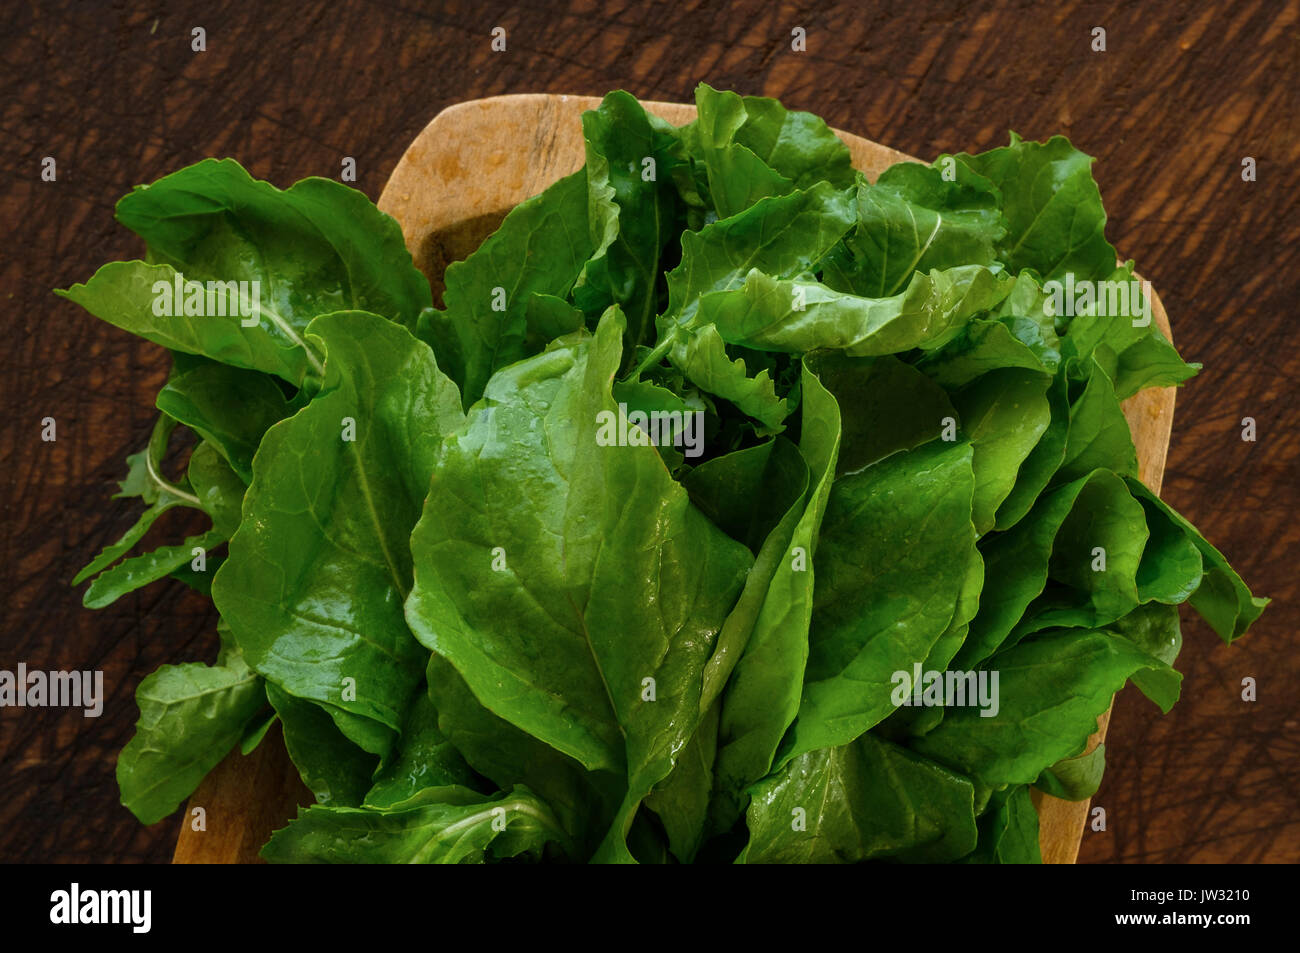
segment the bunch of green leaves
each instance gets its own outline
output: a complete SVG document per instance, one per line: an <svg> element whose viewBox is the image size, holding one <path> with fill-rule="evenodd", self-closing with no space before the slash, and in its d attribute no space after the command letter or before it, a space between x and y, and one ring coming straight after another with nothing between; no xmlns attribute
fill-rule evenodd
<svg viewBox="0 0 1300 953"><path fill-rule="evenodd" d="M1099 784L1104 750L1085 747L1115 692L1129 680L1165 711L1178 697L1179 604L1188 603L1229 643L1263 610L1217 549L1142 484L1121 401L1145 387L1179 384L1194 373L1133 298L1118 315L1091 303L1064 313L1053 304L1053 284L1131 280L1131 264L1117 264L1089 159L1062 137L890 167L873 183L853 169L846 146L816 116L701 85L697 120L675 129L620 91L583 116L586 165L515 208L471 256L448 267L439 309L392 221L354 190L317 178L280 191L227 160L199 162L123 198L117 217L147 242L146 260L111 263L63 294L103 319L170 349L174 360L149 448L131 457L122 492L148 504L137 524L78 575L93 608L171 573L210 594L222 618L217 663L165 666L139 685L139 729L117 762L123 802L146 824L167 816L236 744L246 755L278 720L288 752L316 800L265 846L270 861L475 862L513 859L623 862L1038 861L1038 832L1030 790L1084 800ZM158 315L154 288L184 279L261 282L257 315ZM897 675L917 669L998 675L998 706L900 704ZM200 508L213 522L205 534L131 556L158 516L173 507ZM703 447L637 438L627 417L662 412L698 414ZM184 480L163 476L170 435L181 424L197 436ZM624 420L618 441L600 440L601 419Z"/></svg>

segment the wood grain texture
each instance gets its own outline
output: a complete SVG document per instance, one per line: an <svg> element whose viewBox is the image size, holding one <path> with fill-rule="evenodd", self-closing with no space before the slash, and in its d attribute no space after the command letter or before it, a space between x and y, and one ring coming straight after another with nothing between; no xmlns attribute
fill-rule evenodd
<svg viewBox="0 0 1300 953"><path fill-rule="evenodd" d="M346 2L259 5L183 0L159 8L53 2L6 4L0 12L1 157L9 175L0 205L8 246L0 265L5 295L0 517L0 665L103 669L107 696L102 718L55 710L0 710L0 860L161 861L171 857L177 821L142 828L118 803L112 763L135 723L134 687L159 664L215 656L215 615L178 583L163 583L92 614L67 584L78 567L135 520L133 503L108 500L127 454L145 444L167 362L160 350L98 322L48 291L86 278L102 261L139 256L140 243L111 220L113 202L128 189L208 155L230 155L282 187L307 174L337 176L343 156L357 159L359 188L376 198L406 146L431 117L450 104L494 94L559 90L595 95L620 86L648 99L687 101L699 79L816 111L833 124L929 160L939 152L1001 145L1009 128L1036 139L1061 131L1091 155L1110 217L1108 236L1162 292L1184 354L1207 368L1181 389L1163 495L1212 539L1272 605L1246 640L1225 648L1197 618L1184 616L1183 700L1165 717L1131 688L1117 696L1099 804L1107 808L1108 830L1085 833L1079 860L1141 862L1300 860L1300 761L1297 757L1300 656L1296 651L1300 493L1300 355L1294 319L1300 261L1300 196L1291 173L1300 164L1297 0L1151 4L1006 2L656 3ZM179 514L150 538L165 542L197 527ZM1238 684L1248 674L1260 678L1260 701L1243 705ZM492 53L489 32L498 24L508 29L508 52ZM59 441L39 441L39 418L58 419ZM807 53L789 51L791 27L807 29ZM39 180L42 157L58 159L58 182ZM190 50L192 27L207 29L208 52ZM1242 417L1257 420L1258 441L1240 440ZM1107 29L1106 53L1089 49L1094 26ZM1257 159L1257 181L1241 181L1242 157Z"/></svg>
<svg viewBox="0 0 1300 953"><path fill-rule="evenodd" d="M313 803L314 799L302 782L285 749L278 723L269 732L257 749L245 757L236 749L207 776L189 800L183 813L173 859L174 863L232 864L260 862L259 852L274 831L284 826L295 814L298 807Z"/></svg>

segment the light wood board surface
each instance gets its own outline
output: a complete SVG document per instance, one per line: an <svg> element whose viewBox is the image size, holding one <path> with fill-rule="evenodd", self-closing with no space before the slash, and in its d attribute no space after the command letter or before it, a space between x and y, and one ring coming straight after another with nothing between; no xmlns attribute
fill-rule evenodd
<svg viewBox="0 0 1300 953"><path fill-rule="evenodd" d="M468 256L514 206L584 164L580 114L600 103L598 98L549 94L522 94L471 100L443 110L413 141L393 171L379 201L379 207L397 219L414 260L439 294L445 265ZM310 796L293 771L277 729L247 758L233 751L204 781L190 799L177 844L174 863L253 863L271 831L283 825ZM1124 402L1123 408L1135 441L1141 480L1156 493L1160 492L1173 417L1175 388L1149 389ZM1040 819L1040 841L1045 863L1074 863L1087 816L1089 802L1068 802L1033 792ZM891 148L839 131L853 157L853 164L872 180L889 165L912 158ZM695 107L690 104L645 102L646 109L678 126L695 118ZM1153 321L1171 337L1167 314L1154 290L1151 294ZM206 812L206 831L193 831L192 808L202 806ZM1109 719L1108 710L1088 744L1089 751L1104 738Z"/></svg>

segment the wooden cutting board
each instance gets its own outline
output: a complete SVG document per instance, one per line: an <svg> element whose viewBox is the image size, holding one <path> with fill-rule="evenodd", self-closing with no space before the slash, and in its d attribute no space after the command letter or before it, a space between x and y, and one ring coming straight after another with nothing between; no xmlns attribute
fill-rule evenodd
<svg viewBox="0 0 1300 953"><path fill-rule="evenodd" d="M440 296L445 266L470 254L514 206L579 168L585 162L580 113L599 105L599 98L545 94L523 94L472 100L445 109L415 138L395 168L379 200L379 207L399 221L412 258ZM174 858L175 863L256 863L261 845L312 799L289 761L278 728L247 758L235 751L210 773L188 802ZM1123 404L1137 450L1140 478L1152 491L1160 492L1173 418L1175 387L1146 390ZM1074 863L1090 803L1064 801L1033 792L1040 816L1040 840L1045 863ZM853 164L873 180L888 166L912 157L858 136L838 132L853 156ZM694 105L645 101L646 109L678 126L695 118ZM1151 292L1153 319L1170 336L1169 319L1156 293ZM1108 710L1088 744L1089 750L1103 739L1109 719ZM206 830L193 831L193 808L204 808Z"/></svg>

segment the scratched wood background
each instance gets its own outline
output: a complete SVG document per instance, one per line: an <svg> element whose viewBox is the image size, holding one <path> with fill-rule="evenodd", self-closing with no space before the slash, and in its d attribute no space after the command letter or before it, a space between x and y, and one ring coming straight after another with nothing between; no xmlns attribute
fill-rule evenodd
<svg viewBox="0 0 1300 953"><path fill-rule="evenodd" d="M0 667L101 668L108 696L101 718L47 709L0 709L0 861L164 861L171 858L177 819L142 828L118 803L112 766L135 721L134 687L159 664L213 656L215 615L179 583L162 583L93 614L67 584L78 567L135 520L135 503L109 500L126 455L145 443L166 364L162 351L96 321L49 291L86 278L102 261L139 256L140 243L111 219L114 201L131 187L206 156L235 156L256 175L284 186L307 174L337 176L343 156L356 157L359 187L374 199L409 140L445 105L506 91L598 94L620 86L648 99L687 100L700 79L817 112L834 125L919 156L1002 145L1009 128L1036 139L1061 131L1091 155L1110 215L1109 237L1161 291L1183 353L1207 368L1180 392L1163 494L1221 547L1258 591L1276 600L1249 637L1229 650L1198 620L1185 618L1184 700L1164 718L1131 688L1118 697L1107 741L1109 767L1096 803L1107 808L1108 830L1084 833L1081 862L1300 861L1298 574L1300 559L1296 312L1300 293L1299 1L1295 0L1152 4L1056 2L710 3L581 2L567 5L364 0L296 3L10 3L0 9L2 289L0 513ZM202 525L178 515L149 538L171 537ZM1243 676L1259 678L1259 701L1238 700ZM57 442L40 441L40 418L57 418ZM790 52L792 27L807 29L807 52ZM57 182L40 181L42 157L56 157ZM1256 158L1258 181L1241 181L1242 157ZM1258 441L1240 440L1242 417L1257 420ZM507 52L491 52L490 31L507 29ZM191 51L192 28L206 29L207 52ZM1089 49L1095 26L1106 29L1106 52Z"/></svg>

